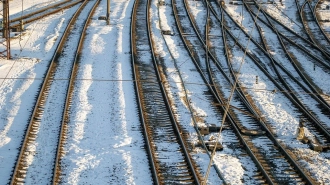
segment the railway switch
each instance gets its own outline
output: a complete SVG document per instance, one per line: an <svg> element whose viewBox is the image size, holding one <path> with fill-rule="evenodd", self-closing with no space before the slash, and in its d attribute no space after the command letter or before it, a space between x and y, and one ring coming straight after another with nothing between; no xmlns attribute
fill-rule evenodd
<svg viewBox="0 0 330 185"><path fill-rule="evenodd" d="M200 134L205 135L209 134L209 129L206 125L205 127L198 127L198 131L199 129Z"/></svg>
<svg viewBox="0 0 330 185"><path fill-rule="evenodd" d="M198 127L198 129L200 132L200 134L205 135L209 134L211 132L218 132L220 131L220 127L215 125L216 124L207 124L209 125L205 126Z"/></svg>
<svg viewBox="0 0 330 185"><path fill-rule="evenodd" d="M208 150L212 151L210 150L214 150L215 147L216 151L222 151L223 150L223 146L222 145L218 140L218 142L212 141L208 141L210 142L205 142L205 144L208 149Z"/></svg>
<svg viewBox="0 0 330 185"><path fill-rule="evenodd" d="M166 6L165 1L159 1L158 5L159 3L159 6L165 6L165 4Z"/></svg>
<svg viewBox="0 0 330 185"><path fill-rule="evenodd" d="M173 36L174 34L172 31L168 30L162 30L162 34L165 35L169 35Z"/></svg>

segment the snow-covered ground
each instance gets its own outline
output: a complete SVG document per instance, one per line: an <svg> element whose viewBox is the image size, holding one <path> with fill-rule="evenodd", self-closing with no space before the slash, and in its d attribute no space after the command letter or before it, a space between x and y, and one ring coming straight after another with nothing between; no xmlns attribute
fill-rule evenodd
<svg viewBox="0 0 330 185"><path fill-rule="evenodd" d="M100 184L152 184L152 179L149 170L148 162L144 147L143 135L140 130L140 125L134 93L130 56L129 37L130 17L132 9L133 1L112 1L111 14L111 25L107 26L104 21L96 20L100 16L106 15L106 1L102 1L96 11L85 39L85 47L80 61L75 92L73 96L73 101L66 148L67 152L61 163L66 166L63 171L62 182L70 184L92 184L96 182ZM35 98L38 94L40 84L63 31L78 5L65 11L47 17L39 21L26 25L26 32L21 36L11 41L11 50L13 59L9 61L1 59L0 64L1 85L0 90L1 95L0 110L1 119L0 138L0 184L8 184L20 144L24 136L24 132L35 103ZM47 155L53 149L51 145L57 145L56 140L46 136L48 132L39 132L40 142L35 144L37 153L31 163L31 171L25 183L47 184L51 182L49 174L44 175L47 168L53 169L52 165L42 166L48 163L45 159L37 156ZM57 1L48 1L30 1L24 4L24 8L35 10ZM58 131L60 116L54 112L46 110L45 119L51 123L55 123L55 132ZM63 94L62 89L66 86L61 82L68 77L58 76L53 84L52 91L57 89L57 93ZM10 1L11 14L20 12L21 1ZM62 102L62 98L45 103L58 108L62 107L55 104ZM53 132L49 126L41 124L40 130ZM64 63L71 60L70 56L63 60L63 65L59 72L66 69ZM49 143L48 148L39 146Z"/></svg>
<svg viewBox="0 0 330 185"><path fill-rule="evenodd" d="M80 63L74 93L65 151L62 161L63 170L61 178L63 184L153 184L150 172L138 115L132 78L130 46L130 19L134 1L114 0L111 3L111 25L106 25L105 21L96 19L106 14L106 1L101 1L88 28ZM26 25L26 31L21 35L11 40L12 60L0 59L0 185L8 183L24 133L32 112L42 79L61 35L77 6ZM151 8L153 39L157 47L156 51L164 59L162 66L167 78L167 90L170 94L180 124L190 134L189 143L197 142L197 135L193 124L220 123L222 116L216 114L210 100L205 93L207 89L184 47L175 27L170 0L165 0L166 6L157 7L159 2L153 0ZM241 71L240 79L266 117L275 129L279 140L294 150L300 161L320 183L330 184L330 152L317 153L311 150L306 145L296 141L295 136L299 118L283 95L270 93L275 88L262 73L258 75L257 68L247 59ZM215 155L214 163L224 176L227 183L236 184L246 184L255 183L249 179L256 169L250 158L243 155L244 151L228 147L235 142L232 133L224 130L221 140L225 147L224 151ZM277 1L277 8L273 5L263 5L269 7L267 11L296 32L302 31L294 1L283 0L282 5ZM31 162L32 172L39 175L30 175L26 183L50 184L49 176L43 177L42 171L52 166L39 167L48 163L47 161L39 161L38 155L47 155L47 147L39 147L48 143L47 131L39 139L45 142L36 143L36 149L40 151ZM32 0L28 1L12 0L10 4L10 14L16 16L22 13L28 13L61 0ZM242 12L241 5L229 5L229 0L225 0L229 12L256 38L256 29L252 33L253 26L251 17ZM203 34L206 14L201 1L188 1L193 15L197 18L196 22ZM330 81L324 80L330 78L327 73L314 73L307 71L314 81L321 86L325 93L329 93ZM208 155L197 148L192 156L201 168L202 173L205 173L209 160ZM238 66L244 54L234 47L234 66ZM208 184L222 183L212 169ZM58 122L59 117L53 117L56 113L48 112L45 119L51 122ZM174 31L175 36L161 35L160 29ZM330 24L325 21L322 25L326 31L330 32ZM60 81L55 80L53 88L63 86ZM278 43L275 36L268 38L270 43ZM48 125L44 124L39 129L52 131ZM319 15L327 18L328 14L324 9ZM62 102L48 102L49 105L58 106ZM259 77L258 85L254 84L256 73ZM299 60L308 62L303 55ZM49 148L57 143L49 143ZM193 121L192 114L198 119ZM186 97L190 99L187 105Z"/></svg>

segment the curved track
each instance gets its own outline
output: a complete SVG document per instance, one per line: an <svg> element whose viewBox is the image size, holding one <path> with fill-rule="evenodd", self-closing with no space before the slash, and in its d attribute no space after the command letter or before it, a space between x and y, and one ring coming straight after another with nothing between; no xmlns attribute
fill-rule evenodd
<svg viewBox="0 0 330 185"><path fill-rule="evenodd" d="M229 112L228 116L230 120L231 124L235 129L238 136L244 145L251 157L255 162L261 172L263 177L260 179L260 175L257 174L254 176L260 180L264 179L267 183L271 184L284 182L288 180L288 178L293 181L293 178L279 173L280 174L274 173L279 166L275 166L280 164L284 171L296 171L291 167L291 164L295 164L297 166L292 158L282 149L287 156L282 156L281 152L277 151L273 145L272 155L262 155L264 148L253 144L253 138L259 140L259 139L264 141L266 146L270 146L274 144L272 142L269 138L261 136L263 132L259 132L251 130L241 129L244 127L237 125L238 120L231 117ZM211 70L204 66L197 64L200 62L196 62L196 64L205 81L210 84L210 90L215 97L218 101L220 105L225 105L220 99L219 91L214 87L218 86L214 84ZM277 164L271 164L270 161L272 161L274 156L276 156L280 159ZM208 25L205 28L205 40L208 40L207 32L208 30ZM191 44L185 44L189 51L193 51ZM197 29L193 23L194 21L190 19L192 26L189 27L194 27L195 32L198 33ZM184 37L182 35L183 39L187 39L186 43L193 43L188 38L190 36ZM302 182L298 175L294 180L296 182ZM207 56L206 59L206 66L209 66L209 61ZM305 180L309 181L309 177L304 176L300 171ZM202 43L202 37L197 34L197 36ZM188 27L184 29L180 28L182 34L183 30L188 30ZM197 55L191 52L191 55L193 58ZM290 162L289 163L283 158L288 158ZM188 10L188 16L185 17L190 17ZM180 11L180 15L182 15L182 11ZM255 124L253 121L249 123ZM185 3L186 8L188 3ZM207 80L207 75L210 80ZM207 18L207 25L209 18ZM245 136L241 133L247 134ZM176 12L175 16L178 16ZM183 32L187 34L187 31ZM207 44L205 48L208 48ZM209 73L205 73L206 70ZM208 54L210 52L207 50ZM271 169L275 170L274 172ZM179 3L172 3L175 4ZM180 25L180 23L177 24ZM228 56L228 54L225 55ZM267 132L270 133L270 131Z"/></svg>
<svg viewBox="0 0 330 185"><path fill-rule="evenodd" d="M316 19L318 24L319 24L320 28L325 35L325 38L326 36L329 40L330 37L329 32L325 30L322 26L322 25L319 20L320 18L319 13L318 15L319 11L318 13L317 10L322 2L321 0L317 0L317 3L316 1L313 11L314 9L314 15Z"/></svg>
<svg viewBox="0 0 330 185"><path fill-rule="evenodd" d="M96 8L99 4L101 0L96 0L95 3L89 13L87 17L87 20L84 25L80 36L79 41L74 59L70 76L70 79L67 90L65 103L63 116L61 125L61 129L58 141L58 144L56 152L55 167L54 167L52 183L55 185L60 183L61 167L61 158L65 153L64 149L64 145L66 140L67 126L70 120L69 119L70 105L72 101L72 96L74 89L74 81L77 73L79 62L79 58L80 58L84 40L86 33L87 28L94 12Z"/></svg>
<svg viewBox="0 0 330 185"><path fill-rule="evenodd" d="M330 44L330 41L320 26L320 25L316 17L315 10L316 6L313 8L309 0L302 0L304 1L299 0L295 0L300 12L299 12L301 20L303 23L305 30L307 33L310 39L314 43L320 47L328 51L329 51L330 47L325 46Z"/></svg>
<svg viewBox="0 0 330 185"><path fill-rule="evenodd" d="M33 152L33 147L35 146L39 136L39 127L45 122L47 122L44 117L45 112L51 105L47 105L47 100L54 97L49 97L50 91L54 83L54 77L56 74L60 65L60 59L67 49L73 49L71 48L63 48L68 41L69 37L76 22L81 13L86 7L89 1L84 1L73 16L68 24L51 61L37 100L35 106L33 113L32 113L30 122L26 131L25 137L23 141L10 184L20 184L25 182L25 178L29 170L29 166L28 162L31 157L31 151ZM63 149L64 139L66 136L66 123L68 122L69 108L71 102L70 98L74 87L74 81L77 70L77 65L79 58L86 29L89 21L87 20L81 30L79 30L80 35L77 47L72 50L75 56L71 64L67 68L70 73L65 95L63 104L64 110L62 110L62 122L57 131L52 133L57 135L58 141L57 149L51 151L46 155L54 155L53 164L54 165L52 183L57 184L59 183L60 167L60 158L64 153ZM86 19L90 18L95 8L99 2L99 0L94 2L93 8L90 9ZM62 94L58 94L57 96L62 96ZM41 151L35 151L37 152L44 153ZM72 38L70 40L72 43Z"/></svg>
<svg viewBox="0 0 330 185"><path fill-rule="evenodd" d="M329 117L328 113L329 111L329 103L321 96L319 92L309 79L299 67L298 62L292 54L288 52L287 48L284 43L282 39L279 35L279 31L273 27L273 29L280 41L281 46L288 60L293 66L295 70L295 77L293 76L292 71L287 71L286 66L284 67L281 63L276 61L269 53L269 49L267 49L267 54L264 49L263 51L269 58L272 62L271 64L276 73L274 76L277 76L279 80L283 85L285 89L281 89L284 91L291 92L303 92L304 98L302 95L295 93L290 93L291 98L289 97L294 104L299 107L300 110L304 112L303 114L306 115L309 120L315 124L316 128L321 130L320 134L327 138L329 143L329 126L326 126L327 121L323 121L323 122L319 120L321 115L326 115ZM311 104L311 100L316 102L313 104L320 104L315 107ZM263 43L266 47L266 42L262 36ZM302 80L305 84L300 83L297 78ZM284 76L289 76L285 79ZM268 64L263 64L266 66ZM318 108L321 110L316 110ZM268 45L266 48L269 48ZM289 83L288 81L292 81Z"/></svg>
<svg viewBox="0 0 330 185"><path fill-rule="evenodd" d="M304 174L303 170L300 169L295 162L286 151L282 148L280 153L284 153L286 157L290 162L288 163L294 164L299 169L298 172L300 174L301 174L303 178L304 176L304 180L308 180L306 181L311 182L313 181L309 179L309 177ZM286 182L285 181L285 180L283 181L283 177L284 179L286 177L284 176L280 174L274 174L274 170L272 173L271 171L270 174L274 175L273 177L269 177L267 181L270 183L274 181L282 182ZM276 140L274 136L272 136L271 139L272 140L276 143L274 147L280 145ZM289 166L291 166L290 164L286 166L289 168L289 171L294 170ZM228 52L224 55L226 56L230 56L230 54ZM266 160L271 161L272 159L272 157L271 157ZM271 132L268 131L268 134L272 135L271 133ZM268 168L267 165L266 165L264 169L266 169ZM299 182L300 181L299 177L298 179L295 179ZM224 43L227 43L226 39L225 41L224 39ZM260 161L264 161L265 160L259 159ZM265 165L265 162L263 162L263 165ZM290 178L288 175L286 178ZM274 154L274 155L278 155L279 154L275 154L276 152ZM268 170L267 169L267 173L269 173ZM250 110L251 112L251 108L250 106ZM253 113L253 109L252 107L252 111ZM273 169L277 169L276 167ZM252 146L249 147L253 148ZM224 32L223 35L225 35ZM222 37L225 38L225 36ZM234 76L236 75L231 75ZM276 178L274 177L277 176ZM255 149L254 151L256 151ZM260 157L259 155L258 157ZM269 165L269 162L268 163ZM262 169L262 166L261 167Z"/></svg>
<svg viewBox="0 0 330 185"><path fill-rule="evenodd" d="M272 16L266 11L265 11L263 7L258 4L255 4L255 6L249 6L245 2L244 5L250 13L251 12L256 17L258 18L258 21L262 22L266 26L275 31L274 29L275 27L278 31L280 36L282 37L289 42L305 52L308 55L313 58L322 65L329 70L330 68L329 64L330 58L330 53L308 39L305 38L298 33L294 31L287 26L282 23ZM260 12L261 12L266 15L264 16L256 16L256 12L258 12L258 8ZM266 17L270 20L271 20L272 24L270 24Z"/></svg>

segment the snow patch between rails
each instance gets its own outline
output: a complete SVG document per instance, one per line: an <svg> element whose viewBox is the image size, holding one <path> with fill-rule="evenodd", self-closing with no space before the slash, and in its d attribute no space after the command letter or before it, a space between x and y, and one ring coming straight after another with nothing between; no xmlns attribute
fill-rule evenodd
<svg viewBox="0 0 330 185"><path fill-rule="evenodd" d="M54 46L55 42L58 38L60 34L59 33L61 29L61 27L62 27L65 20L65 18L61 18L58 25L57 26L56 28L55 26L55 33L50 35L46 37L45 49L46 52L49 52L52 47Z"/></svg>
<svg viewBox="0 0 330 185"><path fill-rule="evenodd" d="M90 48L92 52L90 53L95 54L99 54L103 52L105 46L105 42L104 41L99 35L95 34L92 39L92 43L90 47ZM95 47L96 46L98 47Z"/></svg>

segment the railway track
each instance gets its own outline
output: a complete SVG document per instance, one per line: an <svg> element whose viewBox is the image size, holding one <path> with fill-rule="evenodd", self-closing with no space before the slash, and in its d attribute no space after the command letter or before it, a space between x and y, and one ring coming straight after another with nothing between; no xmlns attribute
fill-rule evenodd
<svg viewBox="0 0 330 185"><path fill-rule="evenodd" d="M314 71L315 71L315 68L320 68L319 72L326 74L324 75L330 74L328 61L327 57L321 57L322 53L316 54L318 53L313 51L314 54L312 54L311 50L302 47L296 43L295 42L297 41L296 36L289 38L287 36L283 35L283 32L287 33L287 32L283 30L278 30L277 32L274 23L272 24L268 23L268 21L265 21L259 17L257 18L262 22L258 24L264 24L266 25L275 32L276 32L283 38L283 42L286 42L288 45L292 45L296 51L296 52L300 52L303 57L305 54L308 61L312 61L314 62L310 65L314 65ZM325 95L322 91L327 91L322 89L321 88L325 85L318 84L320 85L315 85L313 81L309 78L307 77L307 81L308 80L307 84L311 89L318 97L318 99L320 99L324 102L329 105L330 101L329 97ZM307 75L312 76L316 75L314 74L316 73L309 69L306 68L308 68L306 64L298 63L294 67L299 69L303 73L307 73ZM253 12L247 7L247 8L254 16L257 15ZM271 18L267 13L265 14L270 18ZM313 83L313 86L309 85ZM277 22L279 24L283 24L281 23ZM304 76L303 79L305 80Z"/></svg>
<svg viewBox="0 0 330 185"><path fill-rule="evenodd" d="M84 1L73 16L68 24L58 45L50 63L46 74L29 123L26 132L17 160L10 183L11 185L31 183L35 180L39 183L46 179L52 182L41 182L45 184L58 184L60 180L59 176L61 172L60 160L64 153L63 147L66 136L66 125L69 120L69 109L71 102L71 97L74 87L74 80L78 67L78 63L85 33L90 18L95 8L99 2ZM90 8L86 18L80 21L88 20L82 24L77 20L82 17L81 12L88 7ZM58 120L54 120L49 122L59 122L59 124L49 123L47 116L51 112L54 117L58 116ZM71 46L66 45L69 39L72 44L77 40L77 45ZM60 77L68 79L59 83L55 79ZM34 164L30 159L37 156L39 160ZM79 37L75 39L73 37L74 33L73 30L74 28ZM62 102L55 106L50 102L55 101ZM46 174L47 178L39 177L38 174ZM40 151L42 147L46 147L48 151ZM65 58L71 62L66 63L62 60ZM51 142L52 139L58 141L55 143ZM37 168L43 168L42 173ZM36 148L39 144L41 148ZM60 106L64 109L59 109ZM31 165L33 169L30 170Z"/></svg>
<svg viewBox="0 0 330 185"><path fill-rule="evenodd" d="M319 5L323 2L321 0L317 0L317 1L314 6L314 15L316 18L319 24L320 28L324 33L329 40L330 37L329 32L325 30L322 26L322 23L321 25L319 20L320 18L319 12L316 10L321 6Z"/></svg>
<svg viewBox="0 0 330 185"><path fill-rule="evenodd" d="M151 170L155 184L171 184L175 183L192 184L200 184L201 178L191 158L180 129L171 109L169 101L165 92L161 77L158 70L156 57L154 56L153 45L150 34L149 10L150 6L150 1L146 0L136 0L133 9L131 23L131 41L133 73L135 81L135 85L141 120L146 141L147 151L149 155Z"/></svg>
<svg viewBox="0 0 330 185"><path fill-rule="evenodd" d="M214 99L216 99L214 95L215 93L212 88L208 81L208 77L203 73L206 72L206 66L202 59L207 59L204 54L198 52L204 49L198 50L198 48L204 48L205 45L201 44L202 43L196 44L200 41L195 37L199 37L202 41L202 37L199 35L195 36L193 28L195 26L187 23L191 22L187 18L189 16L184 8L186 6L183 1L172 0L172 7L175 19L176 26L180 36L186 49L189 53L192 58L193 62L197 69L197 70L201 75L201 77L208 88L210 92ZM231 126L227 121L225 122L227 129L226 127L225 135L228 136L228 139L224 139L224 144L232 148L240 148L240 144L237 142L239 139L235 132L238 132L238 129L236 125ZM260 177L261 172L256 170L256 177ZM243 150L240 152L244 153L244 157L249 155ZM214 100L215 104L219 104L220 101ZM256 181L264 181L264 179L260 178ZM249 181L254 183L256 182L249 179ZM199 66L204 66L204 71L202 67ZM199 58L198 55L202 55ZM250 169L253 169L252 165ZM206 30L208 28L203 28ZM250 158L246 160L251 160Z"/></svg>
<svg viewBox="0 0 330 185"><path fill-rule="evenodd" d="M292 65L291 69L290 69L286 63L276 61L280 59L275 59L270 55L269 54L269 46L265 46L266 43L264 37L262 37L262 31L259 26L257 26L259 34L261 36L263 43L258 42L253 39L251 39L253 43L273 60L276 65L276 66L280 68L286 72L286 75L289 75L300 87L304 89L305 93L309 94L321 104L324 108L329 109L329 105L327 101L323 99L322 95L320 95L320 89L315 85L307 74L303 70L299 64L294 56L288 51L286 46L290 46L290 43L287 42L278 35L279 31L277 31L273 26L273 29L280 41L278 45L281 45L284 49L284 51L287 57L286 58L292 63L288 65ZM242 27L233 19L230 20L235 23L236 26L240 28L247 37L249 37L248 33L244 31ZM303 84L296 79L299 79L305 83L306 84ZM295 73L295 76L291 74L289 73ZM291 71L288 71L288 67L290 70Z"/></svg>
<svg viewBox="0 0 330 185"><path fill-rule="evenodd" d="M298 182L302 181L301 177L299 177L298 173L293 170L290 163L291 161L294 165L295 163L289 156L284 156L276 149L272 152L270 152L274 155L270 157L265 155L261 155L262 147L258 146L257 148L249 138L254 137L256 138L261 137L262 133L254 131L246 132L245 133L242 131L242 127L237 127L237 125L231 117L232 125L236 130L240 139L247 149L248 152L257 165L260 171L255 175L256 179L262 182L266 182L272 184L276 182L281 182L288 181L288 179ZM294 174L295 174L296 178L289 177L279 173L276 174L273 170L271 173L271 167L276 170L279 166L283 167L284 171L289 171ZM206 83L210 83L213 88L215 86L212 79L213 79L212 75L208 76L211 82L207 82L207 74L203 74L203 71L207 71L199 66L197 67L202 68L199 70L202 74ZM274 163L273 166L269 165L269 161L273 160L273 156L278 156L281 162L278 162L277 167ZM214 90L210 89L218 101L219 103L219 91L215 89ZM273 145L273 148L276 148L270 139L266 137L268 142L265 141L265 146L269 146ZM303 176L304 180L310 181L309 177ZM206 64L209 65L207 57L206 58ZM291 159L289 163L285 157ZM207 37L207 32L205 35L206 41L208 40ZM250 121L251 124L255 124L255 121ZM202 42L201 36L197 36L200 40ZM210 68L208 70L209 74L211 74ZM172 4L178 5L178 2ZM208 31L207 25L205 30ZM183 11L176 11L181 13ZM190 26L194 28L194 25ZM191 47L187 45L187 48ZM241 134L242 132L246 135ZM195 29L197 34L197 29ZM193 56L195 54L190 54ZM263 140L266 140L264 137ZM237 118L235 121L237 122ZM188 17L190 16L185 16ZM208 23L208 18L207 21Z"/></svg>
<svg viewBox="0 0 330 185"><path fill-rule="evenodd" d="M181 88L183 90L184 96L184 102L185 102L191 116L192 122L194 126L194 131L197 133L199 145L201 146L203 150L202 153L207 153L207 154L211 159L211 154L206 144L208 142L205 142L203 136L200 131L199 128L197 119L198 111L194 109L194 108L188 94L189 94L189 88L186 83L187 79L184 80L184 78L181 74L180 67L182 67L178 65L178 61L171 50L171 46L168 43L167 39L168 37L162 33L161 34L163 39L166 47L164 47L168 49L164 50L169 52L171 60L174 61L173 64L177 74L180 80ZM225 184L227 184L225 180L224 179L223 175L217 165L213 165L213 167L218 176L222 182L221 184L227 185ZM162 21L160 13L160 7L163 7L162 6L158 6L157 8L158 10L158 14L159 28L164 29L162 23ZM173 32L178 33L176 29L172 27L173 31ZM166 2L165 1L166 5L171 5L172 7L172 4ZM167 82L168 86L170 86L170 82L168 80ZM161 1L157 3L160 5ZM164 75L167 76L166 72ZM198 88L202 90L203 92L202 88ZM166 93L170 93L172 92L168 92ZM186 139L190 139L192 138L188 138ZM182 49L185 50L185 48ZM166 69L163 70L166 71ZM177 86L177 84L174 85ZM174 108L177 109L177 107ZM186 134L189 135L189 133ZM164 26L165 27L168 25ZM239 142L237 145L238 146Z"/></svg>
<svg viewBox="0 0 330 185"><path fill-rule="evenodd" d="M309 40L305 38L298 33L294 31L272 16L260 6L257 3L258 6L249 6L245 3L244 2L244 6L253 13L255 17L266 26L274 30L274 27L278 30L280 35L289 42L297 47L301 50L305 52L306 54L314 59L321 65L329 70L330 53ZM256 12L258 12L258 7L260 7L260 11L265 14L265 16L269 18L273 24L271 26L268 21L265 17L262 17L256 16Z"/></svg>
<svg viewBox="0 0 330 185"><path fill-rule="evenodd" d="M316 95L319 96L319 99L329 105L330 103L328 96L324 95L322 91L327 91L319 88L325 85L318 85L314 84L312 79L307 76L313 76L315 72L315 67L319 68L323 71L328 74L330 74L329 67L329 58L324 58L320 57L321 53L317 56L317 53L313 54L312 54L310 50L305 49L295 43L296 40L291 40L296 38L295 36L291 39L280 34L282 30L280 30L276 31L276 26L269 21L265 23L269 25L270 25L272 30L278 34L282 36L281 37L277 36L281 41L281 43L283 43L289 47L287 48L292 48L293 53L300 53L300 57L306 55L306 57L305 57L307 61L312 61L314 66L314 72L311 72L311 70L306 68L306 64L304 64L301 62L293 62L295 68L299 68L298 73L299 71L301 77ZM293 54L289 54L290 60L296 60L297 57L293 56ZM266 14L270 19L275 19L270 16L271 15ZM303 77L304 75L300 73L306 73L307 77ZM283 23L279 23L277 24L281 24ZM287 49L284 51L287 53L286 51Z"/></svg>
<svg viewBox="0 0 330 185"><path fill-rule="evenodd" d="M276 71L281 70L279 69L276 68L281 68L282 71L283 70L287 73L284 75L287 75L291 77L292 79L296 80L296 84L297 82L300 86L299 88L305 88L306 91L306 87L301 84L298 83L296 79L294 79L290 73L282 66L277 62L270 56L267 57L277 64L277 66L273 64L263 64L264 67L274 65ZM317 120L314 120L314 123L317 123L316 129L317 128L322 130L318 133L324 138L328 138L328 133L327 126ZM299 98L301 98L301 96L298 98L294 97L296 98L290 101L294 102L298 102L299 103L298 107L304 108L306 106L300 102ZM281 74L274 74L275 76L279 76L279 81L280 79L281 83L287 84L283 78L281 80ZM257 62L259 63L256 58L256 57L261 58L265 58L261 56L254 56L256 61ZM289 88L289 92L293 92L295 91L290 91L292 87L290 87L287 85L286 84L286 88ZM323 104L324 107L322 107L326 109L328 108L326 104L325 105ZM325 149L329 148L328 147L328 144L325 144ZM308 113L309 113L310 110L306 110L303 112ZM266 51L262 50L261 46L260 45L259 48L264 52ZM259 44L255 41L253 42L257 45ZM323 142L325 142L321 140L325 140L324 139L319 139ZM273 70L271 69L267 70L269 71ZM292 96L297 96L293 94L292 94ZM310 114L311 117L314 115ZM238 25L237 22L236 25ZM267 60L262 60L265 61ZM313 94L312 92L311 95ZM311 127L314 128L316 127ZM233 35L232 37L234 37ZM297 89L297 85L296 87ZM321 103L323 103L322 101ZM326 143L328 143L327 141Z"/></svg>
<svg viewBox="0 0 330 185"><path fill-rule="evenodd" d="M283 10L283 6L284 6L282 2L279 3L281 4L279 7L278 3L275 3L275 2L271 4L267 4L265 9L264 10L268 12L271 15L276 15L278 16L273 16L273 18L278 19L276 20L284 24L289 24L292 26L289 26L292 30L299 34L306 39L309 39L300 20L299 12L297 8L297 14L295 15L291 14L290 16ZM274 8L271 8L272 7Z"/></svg>
<svg viewBox="0 0 330 185"><path fill-rule="evenodd" d="M74 60L70 76L70 80L68 85L67 90L64 109L63 118L62 118L60 134L58 140L58 145L56 151L55 168L54 166L52 184L59 184L60 182L61 168L61 159L64 154L65 154L64 147L66 141L67 125L69 123L70 119L70 106L72 102L72 95L73 93L75 80L79 65L79 58L80 58L84 40L86 33L87 28L94 12L95 12L96 7L100 4L100 0L96 0L91 10L90 11L84 24L80 35L79 42L77 46L77 49L75 53Z"/></svg>
<svg viewBox="0 0 330 185"><path fill-rule="evenodd" d="M225 54L225 56L231 56L229 54ZM235 42L237 42L236 40ZM233 76L234 76L234 75L233 74ZM274 138L274 140L275 140L275 139ZM307 176L307 178L308 178L308 177Z"/></svg>
<svg viewBox="0 0 330 185"><path fill-rule="evenodd" d="M234 41L232 42L239 43L238 41ZM262 61L257 61L260 63ZM246 43L246 41L243 42ZM235 30L234 27L233 29ZM240 47L242 47L241 45ZM255 50L254 48L253 50ZM260 58L259 56L258 58ZM256 42L255 41L255 43L256 43ZM232 46L233 48L233 45Z"/></svg>
<svg viewBox="0 0 330 185"><path fill-rule="evenodd" d="M25 24L30 23L34 21L38 20L46 16L62 11L78 4L79 3L83 2L85 0L77 0L73 1L67 0L66 1L62 1L38 10L19 17L10 19L10 28L15 29L19 28L21 25L21 23Z"/></svg>
<svg viewBox="0 0 330 185"><path fill-rule="evenodd" d="M273 28L278 37L280 41L280 45L281 45L288 61L293 65L295 71L287 71L285 67L282 66L285 64L281 64L273 58L269 56L271 60L275 63L274 68L278 76L284 85L288 92L303 92L311 97L315 101L314 104L319 104L320 110L316 112L317 107L312 108L310 107L314 107L306 99L298 94L292 93L291 95L294 99L294 101L298 103L301 108L305 109L304 114L308 115L309 119L313 120L314 123L316 123L317 127L324 131L322 131L327 138L330 138L328 133L330 129L324 124L328 121L320 122L318 119L324 115L328 115L329 106L328 102L324 99L312 84L308 78L303 74L304 72L299 69L297 59L290 53L288 51L277 31L275 28ZM296 82L295 88L291 86L293 85L288 85L288 83L278 72L282 70L285 71L285 76L287 76ZM301 84L296 78L301 79L306 85ZM289 73L295 73L296 75L295 77ZM314 114L316 114L318 118L314 117ZM306 101L308 105L306 105Z"/></svg>
<svg viewBox="0 0 330 185"><path fill-rule="evenodd" d="M307 0L302 0L304 1L299 0L295 0L297 5L298 7L299 5L300 17L302 22L304 26L304 28L307 33L307 34L311 41L320 47L326 50L326 51L330 51L329 47L326 46L330 44L330 41L320 26L320 25L316 17L315 10L312 6L310 2Z"/></svg>

